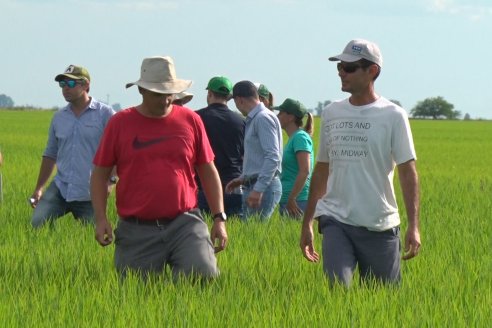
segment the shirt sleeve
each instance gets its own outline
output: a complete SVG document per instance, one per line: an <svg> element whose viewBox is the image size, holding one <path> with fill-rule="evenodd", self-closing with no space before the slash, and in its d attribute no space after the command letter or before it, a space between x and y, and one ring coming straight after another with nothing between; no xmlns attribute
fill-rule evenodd
<svg viewBox="0 0 492 328"><path fill-rule="evenodd" d="M257 122L258 134L262 149L263 149L264 159L263 165L260 171L257 182L253 189L259 192L263 192L267 189L277 170L280 166L282 153L280 146L277 125L274 118L268 115L261 117Z"/></svg>
<svg viewBox="0 0 492 328"><path fill-rule="evenodd" d="M414 146L412 134L408 117L406 113L398 112L392 133L392 138L391 143L393 158L396 164L401 164L413 159L417 158Z"/></svg>
<svg viewBox="0 0 492 328"><path fill-rule="evenodd" d="M118 139L117 134L116 124L117 124L116 120L110 119L104 130L103 135L101 139L97 150L93 160L93 164L97 166L106 167L111 167L115 165L116 161L116 145L115 141Z"/></svg>
<svg viewBox="0 0 492 328"><path fill-rule="evenodd" d="M326 108L322 113L322 117L320 127L319 138L317 155L316 160L319 162L328 163L330 158L329 157L327 146L327 126L328 120L326 116L327 110Z"/></svg>
<svg viewBox="0 0 492 328"><path fill-rule="evenodd" d="M56 113L50 124L49 130L48 137L47 145L43 154L44 157L48 157L53 159L56 160L58 152L58 145L55 133L54 122L56 118Z"/></svg>
<svg viewBox="0 0 492 328"><path fill-rule="evenodd" d="M213 161L215 157L208 138L203 122L200 116L196 115L196 118L194 119L196 130L195 134L197 141L197 150L196 164L199 165L209 163Z"/></svg>
<svg viewBox="0 0 492 328"><path fill-rule="evenodd" d="M293 149L295 153L300 152L298 151L303 151L311 153L312 151L312 141L308 134L306 133L297 133L294 138L293 141Z"/></svg>

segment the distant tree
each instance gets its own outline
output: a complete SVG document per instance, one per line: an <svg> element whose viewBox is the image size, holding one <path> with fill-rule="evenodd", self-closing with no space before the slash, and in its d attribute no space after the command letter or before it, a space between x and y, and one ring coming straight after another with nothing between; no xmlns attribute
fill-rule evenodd
<svg viewBox="0 0 492 328"><path fill-rule="evenodd" d="M415 107L411 111L412 117L427 117L435 119L442 118L453 119L457 119L462 114L458 111L453 111L454 105L448 102L442 97L438 96L433 98L427 98L423 101L419 101Z"/></svg>
<svg viewBox="0 0 492 328"><path fill-rule="evenodd" d="M332 102L330 100L326 100L323 102L318 102L318 104L314 110L315 116L321 116L321 114L324 108Z"/></svg>
<svg viewBox="0 0 492 328"><path fill-rule="evenodd" d="M471 120L471 117L469 113L466 113L464 117L464 120Z"/></svg>
<svg viewBox="0 0 492 328"><path fill-rule="evenodd" d="M114 103L112 106L113 110L116 111L120 111L121 109L121 105L118 103Z"/></svg>
<svg viewBox="0 0 492 328"><path fill-rule="evenodd" d="M391 102L401 107L402 107L401 103L397 100L391 99L390 98L390 102Z"/></svg>
<svg viewBox="0 0 492 328"><path fill-rule="evenodd" d="M8 96L4 94L1 94L0 97L0 108L10 108L14 107L14 103L12 99Z"/></svg>

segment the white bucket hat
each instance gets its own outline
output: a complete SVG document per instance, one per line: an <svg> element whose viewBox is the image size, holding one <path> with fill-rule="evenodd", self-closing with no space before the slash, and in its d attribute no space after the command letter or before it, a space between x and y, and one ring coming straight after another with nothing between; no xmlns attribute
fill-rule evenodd
<svg viewBox="0 0 492 328"><path fill-rule="evenodd" d="M181 80L176 78L176 74L173 59L168 56L164 57L158 56L146 58L142 61L140 79L135 82L126 84L126 88L136 85L150 91L163 94L178 94L188 89L193 82L189 80Z"/></svg>
<svg viewBox="0 0 492 328"><path fill-rule="evenodd" d="M183 105L187 103L192 100L192 99L194 95L190 93L186 92L182 92L175 95L174 101L176 101L182 104Z"/></svg>

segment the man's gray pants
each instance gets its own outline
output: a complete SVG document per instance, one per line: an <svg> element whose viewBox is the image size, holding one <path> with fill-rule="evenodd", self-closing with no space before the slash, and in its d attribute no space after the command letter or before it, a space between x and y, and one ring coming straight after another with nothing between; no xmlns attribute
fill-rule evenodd
<svg viewBox="0 0 492 328"><path fill-rule="evenodd" d="M198 210L193 210L182 214L174 219L161 225L145 225L127 222L120 219L115 230L115 266L124 277L128 269L144 276L153 273L159 274L164 272L166 265L170 265L175 281L180 275L210 278L217 277L219 273L213 247L207 225Z"/></svg>
<svg viewBox="0 0 492 328"><path fill-rule="evenodd" d="M386 283L399 283L401 278L400 269L400 252L401 248L399 227L392 228L381 232L371 231L366 228L354 226L342 223L332 217L326 216L321 216L319 220L319 230L323 237L322 245L323 265L323 269L332 284L336 282L349 286L351 282L356 266L358 265L360 276L362 280L374 279Z"/></svg>

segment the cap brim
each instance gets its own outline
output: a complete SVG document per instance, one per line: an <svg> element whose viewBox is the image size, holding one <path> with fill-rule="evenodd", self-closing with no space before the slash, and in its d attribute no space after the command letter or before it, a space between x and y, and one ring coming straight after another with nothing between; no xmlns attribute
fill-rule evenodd
<svg viewBox="0 0 492 328"><path fill-rule="evenodd" d="M327 58L331 61L339 61L350 62L354 62L358 61L363 58L362 57L348 54L342 54L335 56Z"/></svg>
<svg viewBox="0 0 492 328"><path fill-rule="evenodd" d="M129 83L126 84L126 88L136 85L144 89L148 90L152 92L164 94L175 94L183 92L191 86L193 82L189 80L177 80L170 82L157 83L151 82L146 82L140 80L135 82Z"/></svg>
<svg viewBox="0 0 492 328"><path fill-rule="evenodd" d="M60 74L55 77L55 81L58 82L66 78L68 78L78 80L83 79L87 81L88 81L86 77L80 76L69 74Z"/></svg>

